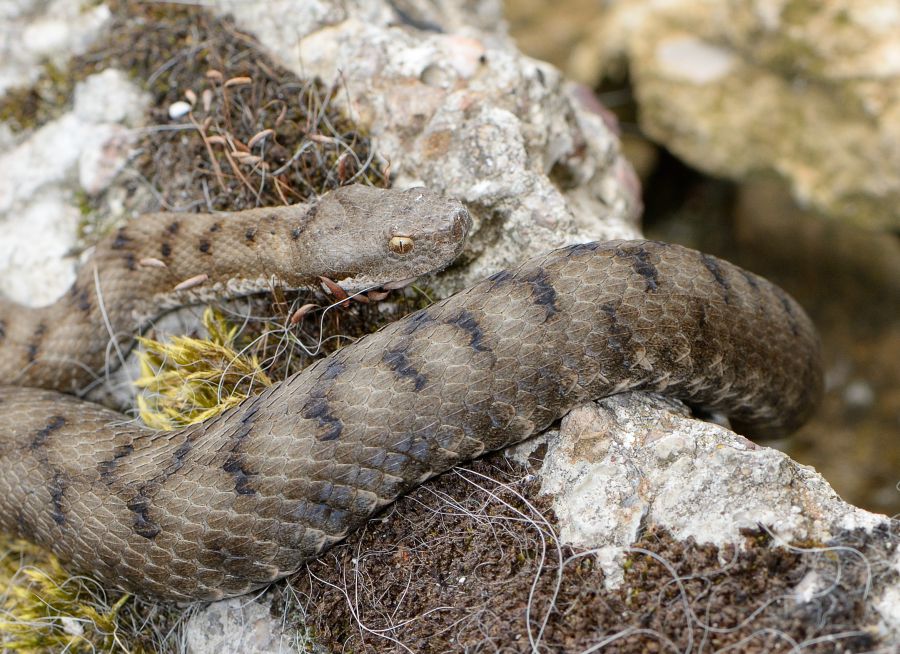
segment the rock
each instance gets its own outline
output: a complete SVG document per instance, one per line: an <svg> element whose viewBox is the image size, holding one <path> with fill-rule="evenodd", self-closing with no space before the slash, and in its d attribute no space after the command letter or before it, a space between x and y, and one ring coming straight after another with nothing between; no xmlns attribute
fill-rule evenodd
<svg viewBox="0 0 900 654"><path fill-rule="evenodd" d="M501 32L480 30L482 17L499 14L498 2L478 2L473 10L464 3L442 2L441 8L413 19L387 2L364 2L349 11L344 3L315 2L311 12L268 13L260 4L222 2L219 9L232 11L243 26L261 36L274 57L299 75L314 75L347 88L337 99L372 133L399 186L424 184L466 202L476 223L468 248L470 264L451 281L445 277L441 291L464 285L535 254L574 242L638 236L635 222L640 210L640 190L630 166L620 154L618 139L605 114L597 112L555 68L521 55ZM411 26L417 21L432 27L420 31Z"/></svg>
<svg viewBox="0 0 900 654"><path fill-rule="evenodd" d="M662 527L676 538L723 545L741 541L741 531L764 525L779 544L794 541L826 541L839 532L861 528L869 531L888 522L885 517L859 509L842 501L821 475L772 448L760 446L718 425L691 419L682 404L645 394L622 394L574 409L563 420L558 438L550 440L541 471L544 492L552 494L563 541L585 547L601 547L607 556L622 552L647 528ZM606 582L613 585L621 580L622 568L618 560L610 568Z"/></svg>
<svg viewBox="0 0 900 654"><path fill-rule="evenodd" d="M110 11L105 3L79 3L68 0L54 0L50 2L31 2L27 0L0 3L0 21L4 25L0 37L0 94L15 86L26 86L37 79L41 69L48 61L63 62L73 55L84 52L110 17Z"/></svg>
<svg viewBox="0 0 900 654"><path fill-rule="evenodd" d="M58 197L48 196L25 203L16 211L14 219L0 220L4 235L0 242L0 293L18 302L39 306L52 303L71 285L75 278L74 263L69 255L70 250L76 239L76 228L80 214L76 209Z"/></svg>
<svg viewBox="0 0 900 654"><path fill-rule="evenodd" d="M76 244L78 224L81 215L76 188L93 195L107 188L127 161L134 134L125 127L141 122L148 98L119 71L107 70L87 78L76 86L74 108L60 117L38 128L0 156L0 223L4 236L0 245L0 292L19 302L35 305L49 304L65 292L73 281L76 262L69 254Z"/></svg>
<svg viewBox="0 0 900 654"><path fill-rule="evenodd" d="M191 110L191 104L185 101L177 101L168 106L168 116L174 120L179 119L187 115Z"/></svg>
<svg viewBox="0 0 900 654"><path fill-rule="evenodd" d="M282 651L292 651L291 637L284 634L278 623L271 619L268 606L247 598L235 598L213 603L199 609L188 619L185 629L188 654L222 654L226 653L263 654Z"/></svg>
<svg viewBox="0 0 900 654"><path fill-rule="evenodd" d="M540 474L543 480L542 492L551 493L563 541L597 550L608 589L624 583L624 560L642 532L661 528L673 537L686 542L711 543L721 546L742 542L744 533L762 528L778 546L791 547L791 543L818 543L808 553L837 547L851 533L871 534L877 546L856 552L867 567L898 566L896 526L888 517L871 513L845 503L813 468L796 463L780 451L758 445L720 426L692 419L682 404L651 395L622 394L576 408L563 419L558 437L550 438ZM877 631L891 643L900 638L900 619L895 603L899 587L897 574L864 579L871 588L858 627ZM797 586L795 600L800 605L831 595L829 601L840 602L850 599L815 572L810 572Z"/></svg>
<svg viewBox="0 0 900 654"><path fill-rule="evenodd" d="M129 130L117 124L109 124L98 129L94 139L83 144L78 163L78 180L82 189L90 196L96 196L109 187L128 161L134 141L134 134Z"/></svg>
<svg viewBox="0 0 900 654"><path fill-rule="evenodd" d="M93 124L103 124L112 123L130 127L142 125L144 121L149 99L124 72L116 69L107 69L88 77L75 86L73 113L81 122Z"/></svg>
<svg viewBox="0 0 900 654"><path fill-rule="evenodd" d="M560 0L550 3L540 0L514 0L505 3L504 7L510 33L522 51L536 58L551 63L567 72L566 65L572 54L573 45L579 44L589 37L598 12L598 4L592 0Z"/></svg>
<svg viewBox="0 0 900 654"><path fill-rule="evenodd" d="M900 11L894 2L833 0L815 3L756 0L680 0L665 3L629 0L606 4L589 37L577 49L570 62L578 78L595 83L602 75L617 74L625 60L630 71L643 129L652 138L708 174L743 180L766 172L786 179L796 199L828 215L861 226L895 230L900 224L895 207L900 196L900 178L895 173L900 161Z"/></svg>

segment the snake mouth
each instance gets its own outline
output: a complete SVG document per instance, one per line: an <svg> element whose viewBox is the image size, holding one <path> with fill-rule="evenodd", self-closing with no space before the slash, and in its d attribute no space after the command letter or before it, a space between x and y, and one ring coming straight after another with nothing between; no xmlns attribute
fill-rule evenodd
<svg viewBox="0 0 900 654"><path fill-rule="evenodd" d="M464 246L466 237L472 226L472 219L467 209L463 205L455 211L452 221L451 235L454 241L460 244L460 249Z"/></svg>
<svg viewBox="0 0 900 654"><path fill-rule="evenodd" d="M402 289L416 281L418 276L392 281L379 286L371 285L359 288L355 286L347 287L346 280L337 282L326 276L319 276L320 287L325 293L334 297L337 303L344 307L349 306L350 300L366 304L383 300L393 291Z"/></svg>
<svg viewBox="0 0 900 654"><path fill-rule="evenodd" d="M380 287L384 290L396 290L404 288L409 285L416 281L418 278L417 276L399 280L389 282L385 284Z"/></svg>

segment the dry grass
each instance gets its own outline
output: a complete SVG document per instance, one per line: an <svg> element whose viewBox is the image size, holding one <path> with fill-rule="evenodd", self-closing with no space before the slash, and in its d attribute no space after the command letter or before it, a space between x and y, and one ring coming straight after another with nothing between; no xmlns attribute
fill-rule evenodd
<svg viewBox="0 0 900 654"><path fill-rule="evenodd" d="M342 185L357 181L386 187L385 163L376 154L366 133L333 106L335 98L346 91L339 85L327 86L316 80L301 80L266 57L254 38L239 31L231 21L213 18L196 7L118 2L120 17L112 28L115 38L79 60L82 71L96 69L95 60L131 72L152 94L150 124L139 144L139 154L130 170L132 192L150 191L159 208L174 211L229 211L302 202ZM179 119L170 119L168 109L175 102L187 102L192 110Z"/></svg>

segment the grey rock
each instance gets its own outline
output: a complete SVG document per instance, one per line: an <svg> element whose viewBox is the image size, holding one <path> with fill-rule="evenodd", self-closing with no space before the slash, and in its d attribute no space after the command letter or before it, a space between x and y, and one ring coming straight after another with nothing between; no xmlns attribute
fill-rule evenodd
<svg viewBox="0 0 900 654"><path fill-rule="evenodd" d="M858 226L896 229L900 223L895 207L900 196L900 180L895 172L900 161L900 10L895 2L830 0L815 2L684 0L662 3L651 0L619 0L605 4L570 61L576 77L592 82L620 70L624 60L630 71L643 130L692 165L713 175L745 181L765 172L785 179L799 203Z"/></svg>
<svg viewBox="0 0 900 654"><path fill-rule="evenodd" d="M575 408L562 421L559 433L546 437L547 451L541 470L542 492L552 495L562 541L595 551L609 589L623 583L624 563L630 547L647 529L662 527L675 538L719 545L743 543L741 530L765 528L776 546L792 548L792 541L823 543L822 552L849 533L867 532L876 541L884 539L894 559L866 561L866 567L894 569L895 573L879 574L867 581L874 588L865 595L870 614L879 617L866 627L884 639L886 651L900 640L900 621L897 540L890 535L894 525L887 516L871 513L844 502L819 473L772 448L760 446L719 425L692 419L684 404L653 395L629 392ZM813 569L795 588L795 602L805 603L836 590ZM864 559L871 555L856 551Z"/></svg>
<svg viewBox="0 0 900 654"><path fill-rule="evenodd" d="M314 75L347 88L337 99L374 136L376 150L387 159L398 186L425 185L466 202L476 222L467 252L469 263L452 277L444 276L438 284L445 293L538 253L575 242L638 236L636 221L641 208L639 185L629 163L622 157L611 118L552 66L524 56L513 47L500 28L484 32L485 16L499 15L499 2L447 2L416 12L415 24L431 26L418 30L400 15L393 2L377 1L358 3L314 2L310 11L278 13L271 4L220 2L219 9L233 12L242 25L258 35L279 62L300 75Z"/></svg>
<svg viewBox="0 0 900 654"><path fill-rule="evenodd" d="M213 603L199 609L189 618L185 627L186 651L190 654L270 654L297 651L294 635L285 634L278 622L271 617L268 606L251 598L242 597Z"/></svg>
<svg viewBox="0 0 900 654"><path fill-rule="evenodd" d="M0 292L17 301L37 305L51 303L66 291L74 280L76 259L68 254L76 246L78 221L81 217L76 191L97 193L108 187L129 157L134 134L129 128L142 120L149 98L123 72L109 69L85 79L75 86L75 100L73 109L26 135L16 144L0 154L0 228L4 231L0 244Z"/></svg>

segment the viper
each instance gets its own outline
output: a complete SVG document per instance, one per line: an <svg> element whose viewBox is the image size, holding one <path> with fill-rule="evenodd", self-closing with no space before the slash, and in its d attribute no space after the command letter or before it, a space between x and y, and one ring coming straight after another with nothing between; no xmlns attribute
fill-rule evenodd
<svg viewBox="0 0 900 654"><path fill-rule="evenodd" d="M339 541L403 493L450 467L542 432L577 404L624 391L660 392L701 410L725 413L736 430L748 435L778 435L804 423L823 392L819 343L811 321L794 299L766 280L715 257L675 245L645 240L586 243L565 247L506 270L358 340L209 421L175 431L156 432L127 421L122 414L78 398L77 392L103 371L111 338L120 350L131 348L134 334L171 306L280 285L302 288L326 276L349 289L397 281L442 268L461 252L471 221L462 205L422 189L399 191L347 186L312 204L223 215L155 215L135 220L108 237L81 269L71 290L55 304L38 310L0 303L0 376L8 386L0 386L0 528L49 548L72 568L120 588L164 600L211 600L244 593L291 573Z"/></svg>

